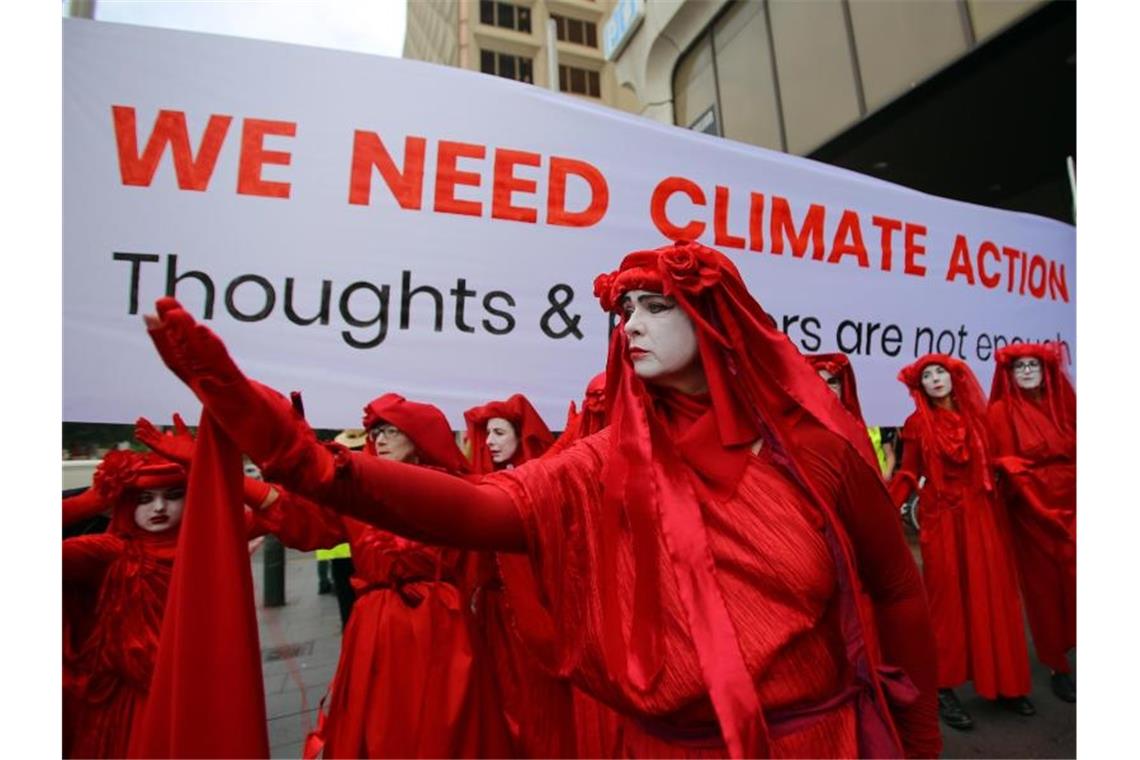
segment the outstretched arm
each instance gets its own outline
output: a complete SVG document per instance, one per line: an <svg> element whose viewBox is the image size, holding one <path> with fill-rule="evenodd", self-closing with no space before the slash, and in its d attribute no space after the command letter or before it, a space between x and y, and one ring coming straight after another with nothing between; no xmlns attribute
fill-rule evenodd
<svg viewBox="0 0 1140 760"><path fill-rule="evenodd" d="M459 547L503 551L525 551L525 536L522 521L509 497L494 487L474 485L458 477L422 467L397 463L320 444L311 428L293 409L289 401L275 391L245 377L229 355L222 341L209 329L199 324L171 297L157 301L157 315L145 316L149 333L166 365L188 385L236 444L258 464L267 478L325 506L402 535L409 534L408 525L438 538L439 542Z"/></svg>

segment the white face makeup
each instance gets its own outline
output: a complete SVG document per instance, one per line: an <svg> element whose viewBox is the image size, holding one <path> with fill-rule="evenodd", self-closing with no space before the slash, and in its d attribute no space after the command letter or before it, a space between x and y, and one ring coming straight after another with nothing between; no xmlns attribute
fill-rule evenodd
<svg viewBox="0 0 1140 760"><path fill-rule="evenodd" d="M1011 366L1011 370L1015 382L1022 390L1034 390L1040 387L1043 379L1043 368L1039 359L1025 356L1014 361Z"/></svg>
<svg viewBox="0 0 1140 760"><path fill-rule="evenodd" d="M688 392L699 392L705 390L706 384L700 361L696 331L691 319L674 299L661 294L642 290L632 290L623 295L622 306L625 316L624 329L629 341L629 354L636 374L644 380Z"/></svg>
<svg viewBox="0 0 1140 760"><path fill-rule="evenodd" d="M152 533L160 533L174 528L179 524L183 513L185 494L185 488L181 485L163 488L139 490L137 497L137 504L134 514L135 523L142 530Z"/></svg>
<svg viewBox="0 0 1140 760"><path fill-rule="evenodd" d="M942 364L930 364L924 368L921 377L921 382L924 390L928 396L934 399L944 398L951 393L953 385L951 375Z"/></svg>
<svg viewBox="0 0 1140 760"><path fill-rule="evenodd" d="M840 379L825 369L820 369L817 372L822 379L826 382L830 390L832 390L842 401L842 385Z"/></svg>
<svg viewBox="0 0 1140 760"><path fill-rule="evenodd" d="M368 430L367 435L373 442L377 456L397 462L414 462L416 458L416 451L413 443L409 437L396 427L384 421Z"/></svg>
<svg viewBox="0 0 1140 760"><path fill-rule="evenodd" d="M496 464L508 463L516 453L518 446L518 438L514 427L507 419L496 417L488 420L486 427L487 437L486 445L491 455L492 461Z"/></svg>

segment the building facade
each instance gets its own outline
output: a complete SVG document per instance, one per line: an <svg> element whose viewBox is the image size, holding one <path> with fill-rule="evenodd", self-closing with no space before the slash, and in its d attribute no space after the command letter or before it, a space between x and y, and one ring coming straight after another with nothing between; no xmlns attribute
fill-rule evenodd
<svg viewBox="0 0 1140 760"><path fill-rule="evenodd" d="M517 0L511 4L486 0L415 0L409 3L405 57L438 62L547 86L552 79L545 53L545 19L554 18L558 26L559 88L644 117L775 150L806 156L945 197L1073 220L1071 173L1076 151L1076 4L1067 0L594 0Z"/></svg>
<svg viewBox="0 0 1140 760"><path fill-rule="evenodd" d="M614 66L604 58L601 45L602 24L615 4L612 0L516 0L510 3L491 0L408 0L404 57L468 69L553 89L627 111L636 111L638 104L629 90L619 88L614 79ZM557 60L552 67L547 40L548 20L554 22Z"/></svg>

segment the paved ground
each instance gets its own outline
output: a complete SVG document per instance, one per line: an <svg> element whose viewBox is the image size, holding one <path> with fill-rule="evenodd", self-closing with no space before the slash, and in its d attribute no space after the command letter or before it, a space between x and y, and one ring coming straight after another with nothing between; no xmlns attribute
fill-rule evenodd
<svg viewBox="0 0 1140 760"><path fill-rule="evenodd" d="M275 758L300 758L304 738L316 721L316 709L335 671L340 645L340 625L335 595L318 595L315 555L287 550L286 575L286 606L278 608L258 607L271 754ZM1076 756L1076 706L1059 701L1049 690L1049 672L1033 660L1033 690L1031 697L1039 712L1035 717L1021 717L981 698L968 685L958 690L959 697L976 722L974 730L965 733L944 727L944 758L1063 758ZM254 586L260 606L263 573L260 549L253 556ZM294 648L289 657L279 657L280 648Z"/></svg>

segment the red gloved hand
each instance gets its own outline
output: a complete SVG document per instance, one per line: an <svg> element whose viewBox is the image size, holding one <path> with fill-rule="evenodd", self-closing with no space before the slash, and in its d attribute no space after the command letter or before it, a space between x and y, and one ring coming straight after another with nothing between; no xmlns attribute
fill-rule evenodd
<svg viewBox="0 0 1140 760"><path fill-rule="evenodd" d="M144 417L139 417L135 425L135 438L155 452L172 461L188 468L192 460L195 446L195 440L179 414L175 412L173 416L174 432L161 432L148 420Z"/></svg>
<svg viewBox="0 0 1140 760"><path fill-rule="evenodd" d="M332 476L334 458L317 443L315 434L281 394L246 377L233 361L220 338L208 328L197 323L175 298L163 297L156 302L157 315L144 316L150 336L167 366L194 391L205 407L244 453L248 455L267 473L271 471L281 473L280 482L305 494L307 486Z"/></svg>

